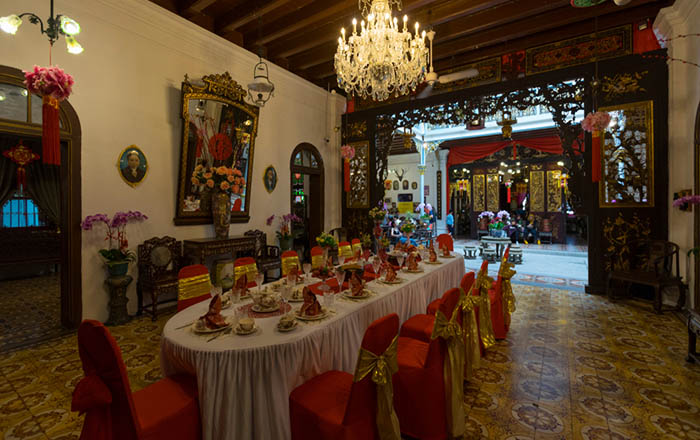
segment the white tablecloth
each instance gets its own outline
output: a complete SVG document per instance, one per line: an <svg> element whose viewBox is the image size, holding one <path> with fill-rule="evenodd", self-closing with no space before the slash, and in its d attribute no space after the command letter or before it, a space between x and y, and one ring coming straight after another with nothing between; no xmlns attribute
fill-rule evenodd
<svg viewBox="0 0 700 440"><path fill-rule="evenodd" d="M465 272L464 261L459 255L453 259L441 259L442 265L422 265L426 272L419 274L399 273L405 282L399 285L385 285L370 281L367 286L376 293L364 301L341 300L338 294L333 307L336 311L327 319L314 323L301 323L293 332L281 333L276 328L279 317L256 319L258 332L250 336L224 335L210 342L203 336L193 334L189 328L176 329L206 313L208 302L199 303L173 316L164 327L161 348L161 366L165 376L182 372L197 375L204 439L290 439L288 397L293 389L314 376L329 370L353 372L364 331L371 322L390 313L398 313L401 322L418 313L424 313L428 303L450 288L457 287ZM236 313L232 308L222 312L224 316Z"/></svg>

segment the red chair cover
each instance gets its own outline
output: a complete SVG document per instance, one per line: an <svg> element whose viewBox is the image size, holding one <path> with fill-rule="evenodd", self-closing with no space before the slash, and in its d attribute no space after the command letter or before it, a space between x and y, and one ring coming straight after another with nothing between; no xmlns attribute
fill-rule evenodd
<svg viewBox="0 0 700 440"><path fill-rule="evenodd" d="M190 306L211 298L211 294L208 288L205 292L191 296L187 294L183 296L179 291L177 308L178 312L187 308ZM179 287L183 281L191 278L204 275L209 276L209 272L207 267L203 265L191 265L182 268L178 274Z"/></svg>
<svg viewBox="0 0 700 440"><path fill-rule="evenodd" d="M402 434L421 439L447 439L447 414L443 365L446 356L447 346L442 337L426 342L407 337L399 337L398 346L398 357L399 371L394 376L394 405L398 416ZM449 321L456 309L460 296L460 290L455 288L445 292L439 309Z"/></svg>
<svg viewBox="0 0 700 440"><path fill-rule="evenodd" d="M460 287L464 290L465 294L468 294L474 282L475 278L475 273L472 271L465 274L462 279L460 283ZM430 303L427 308L426 314L434 316L439 307L440 302L442 298L438 298Z"/></svg>
<svg viewBox="0 0 700 440"><path fill-rule="evenodd" d="M376 389L370 374L358 382L353 382L353 374L337 371L329 371L311 379L293 390L289 398L291 429L291 438L308 440L313 439L339 439L343 440L366 439L377 439L376 418ZM399 320L395 313L374 321L366 330L361 347L378 355L385 352L398 332Z"/></svg>
<svg viewBox="0 0 700 440"><path fill-rule="evenodd" d="M77 385L73 394L71 410L86 414L80 440L124 440L172 438L193 439L201 439L201 425L197 395L196 379L186 376L175 376L164 379L137 392L132 395L126 370L118 345L107 329L98 321L84 320L78 331L78 348L85 376Z"/></svg>
<svg viewBox="0 0 700 440"><path fill-rule="evenodd" d="M454 249L453 238L448 234L441 234L437 236L438 248L439 249L445 246L447 246L450 252L454 251Z"/></svg>

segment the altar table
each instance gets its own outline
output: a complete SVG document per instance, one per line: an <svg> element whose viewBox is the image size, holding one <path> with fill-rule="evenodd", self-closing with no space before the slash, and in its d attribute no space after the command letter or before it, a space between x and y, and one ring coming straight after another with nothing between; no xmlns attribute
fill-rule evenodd
<svg viewBox="0 0 700 440"><path fill-rule="evenodd" d="M288 397L293 389L314 376L329 370L340 370L353 373L364 332L371 322L390 313L398 313L401 322L418 313L424 313L428 303L439 297L449 288L457 287L465 271L463 259L453 253L454 259L439 259L444 264L436 265L422 264L425 273L416 274L398 273L405 281L398 285L385 285L372 281L366 286L376 293L366 300L343 299L338 294L332 309L336 311L323 321L302 323L293 331L286 333L279 332L276 328L279 316L255 320L259 329L254 335L242 336L232 333L207 342L207 337L192 333L189 327L177 329L207 312L208 301L197 304L176 314L165 324L161 345L161 365L164 376L185 372L197 376L204 440L235 439L290 439L290 427ZM225 316L234 315L235 308L249 302L243 302L221 312ZM297 309L299 304L291 303Z"/></svg>

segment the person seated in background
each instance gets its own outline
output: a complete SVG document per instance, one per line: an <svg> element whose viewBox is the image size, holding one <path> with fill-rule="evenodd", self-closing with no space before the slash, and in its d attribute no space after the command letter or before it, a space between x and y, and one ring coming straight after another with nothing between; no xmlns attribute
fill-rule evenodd
<svg viewBox="0 0 700 440"><path fill-rule="evenodd" d="M524 230L524 226L521 219L519 215L516 214L508 223L505 229L509 237L513 243L518 243L523 240Z"/></svg>
<svg viewBox="0 0 700 440"><path fill-rule="evenodd" d="M531 235L533 238L533 243L535 242L539 245L540 243L538 229L538 224L537 220L533 214L530 214L526 225L523 240L524 244L528 244L528 240Z"/></svg>

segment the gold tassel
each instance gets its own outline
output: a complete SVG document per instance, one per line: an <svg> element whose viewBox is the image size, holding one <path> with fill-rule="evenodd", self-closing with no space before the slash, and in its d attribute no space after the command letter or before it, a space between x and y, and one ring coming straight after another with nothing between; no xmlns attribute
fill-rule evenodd
<svg viewBox="0 0 700 440"><path fill-rule="evenodd" d="M394 410L393 401L393 392L392 375L398 371L397 354L398 334L383 354L379 356L361 347L355 371L354 382L358 382L365 378L368 374L372 374L371 380L375 383L377 390L377 409L376 420L379 438L383 440L400 440L401 436L398 419Z"/></svg>
<svg viewBox="0 0 700 440"><path fill-rule="evenodd" d="M460 292L461 296L460 303L463 315L463 333L465 348L465 358L464 377L467 381L471 378L472 372L480 367L480 361L481 355L480 351L478 330L475 311L475 307L481 302L481 298L465 294L464 290L460 287Z"/></svg>

